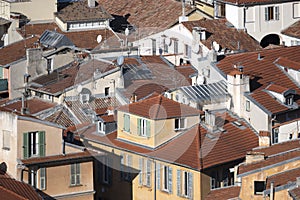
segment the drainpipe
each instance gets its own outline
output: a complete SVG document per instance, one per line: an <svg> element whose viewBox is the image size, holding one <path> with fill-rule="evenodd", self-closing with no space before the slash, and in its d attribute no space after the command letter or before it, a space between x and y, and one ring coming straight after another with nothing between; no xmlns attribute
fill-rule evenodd
<svg viewBox="0 0 300 200"><path fill-rule="evenodd" d="M156 200L156 177L157 179L156 175L157 177L156 170L156 162L153 158L154 166L154 200Z"/></svg>
<svg viewBox="0 0 300 200"><path fill-rule="evenodd" d="M270 185L270 200L274 200L274 182L271 182Z"/></svg>
<svg viewBox="0 0 300 200"><path fill-rule="evenodd" d="M243 27L245 32L247 32L246 27L246 11L247 9L244 5L243 12L244 10L243 17Z"/></svg>

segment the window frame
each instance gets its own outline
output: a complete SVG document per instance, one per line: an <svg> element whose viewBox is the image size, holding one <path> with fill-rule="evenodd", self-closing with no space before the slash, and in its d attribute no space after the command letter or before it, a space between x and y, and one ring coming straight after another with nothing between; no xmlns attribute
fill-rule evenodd
<svg viewBox="0 0 300 200"><path fill-rule="evenodd" d="M245 108L247 112L250 112L250 101L248 100L246 100L246 104L245 107L247 108Z"/></svg>
<svg viewBox="0 0 300 200"><path fill-rule="evenodd" d="M75 164L71 164L70 167L71 171L70 169L70 186L77 186L81 185L81 168L80 163L73 163ZM74 176L74 183L72 183L72 176ZM74 171L74 173L72 173L72 167Z"/></svg>
<svg viewBox="0 0 300 200"><path fill-rule="evenodd" d="M105 87L104 90L104 96L107 96L105 97L110 96L110 92L108 91L110 91L110 87Z"/></svg>
<svg viewBox="0 0 300 200"><path fill-rule="evenodd" d="M47 182L47 175L46 168L40 168L39 173L39 180L40 180L39 182L40 190L46 190L47 185L46 180ZM42 184L44 180L44 185L42 185Z"/></svg>
<svg viewBox="0 0 300 200"><path fill-rule="evenodd" d="M175 131L184 130L186 127L186 118L180 117L182 118L175 118L174 123L174 129Z"/></svg>
<svg viewBox="0 0 300 200"><path fill-rule="evenodd" d="M2 143L3 141L2 149L7 150L9 151L11 147L11 137L12 131L7 130L3 130L2 132L3 134Z"/></svg>
<svg viewBox="0 0 300 200"><path fill-rule="evenodd" d="M169 181L168 183L169 179L169 167L165 165L163 165L163 171L162 175L163 173L163 177L162 181L163 183L162 187L163 185L162 190L168 192L169 192ZM168 187L165 187L166 186Z"/></svg>
<svg viewBox="0 0 300 200"><path fill-rule="evenodd" d="M273 144L277 144L279 141L279 128L274 128L273 131L272 138L272 142Z"/></svg>
<svg viewBox="0 0 300 200"><path fill-rule="evenodd" d="M279 6L269 6L265 7L265 21L278 21L279 19L280 12L279 11Z"/></svg>
<svg viewBox="0 0 300 200"><path fill-rule="evenodd" d="M254 185L253 189L254 187L254 195L263 195L263 191L265 190L265 181L254 181L253 185ZM260 187L261 191L257 191L257 186L256 188L257 184L263 184L263 188L261 188Z"/></svg>

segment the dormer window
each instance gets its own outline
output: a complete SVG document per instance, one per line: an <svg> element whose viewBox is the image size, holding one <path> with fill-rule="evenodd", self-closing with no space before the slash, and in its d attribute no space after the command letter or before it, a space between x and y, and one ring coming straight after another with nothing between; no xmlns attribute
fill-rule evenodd
<svg viewBox="0 0 300 200"><path fill-rule="evenodd" d="M293 96L290 96L286 97L286 103L285 101L286 105L293 105Z"/></svg>
<svg viewBox="0 0 300 200"><path fill-rule="evenodd" d="M138 119L138 135L145 137L149 137L150 135L150 121L145 119Z"/></svg>
<svg viewBox="0 0 300 200"><path fill-rule="evenodd" d="M98 132L101 133L105 133L105 123L101 121L98 121Z"/></svg>

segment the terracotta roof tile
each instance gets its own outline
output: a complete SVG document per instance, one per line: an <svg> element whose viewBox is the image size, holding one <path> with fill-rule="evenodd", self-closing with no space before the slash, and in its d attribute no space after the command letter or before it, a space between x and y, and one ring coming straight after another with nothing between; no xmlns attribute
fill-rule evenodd
<svg viewBox="0 0 300 200"><path fill-rule="evenodd" d="M292 200L300 200L300 187L297 187L291 190L289 190L289 192L290 196L294 199Z"/></svg>
<svg viewBox="0 0 300 200"><path fill-rule="evenodd" d="M275 156L270 157L264 160L249 164L242 164L240 167L239 165L238 174L242 174L253 170L258 169L271 165L281 162L298 157L300 157L300 150L298 149L299 150L289 151L285 153L279 154Z"/></svg>
<svg viewBox="0 0 300 200"><path fill-rule="evenodd" d="M275 62L275 64L277 64L291 69L298 70L296 71L300 70L300 62L296 62L284 57L279 57Z"/></svg>
<svg viewBox="0 0 300 200"><path fill-rule="evenodd" d="M8 45L4 47L0 48L0 66L4 66L13 62L17 61L26 57L26 50L27 48L31 48L35 46L35 43L37 43L38 39L37 37L32 37L25 39Z"/></svg>
<svg viewBox="0 0 300 200"><path fill-rule="evenodd" d="M181 65L183 66L179 66L175 68L175 69L185 77L188 82L189 80L190 85L192 85L192 81L190 77L192 75L193 75L197 73L197 70L192 66L191 65L189 66Z"/></svg>
<svg viewBox="0 0 300 200"><path fill-rule="evenodd" d="M135 26L139 28L155 28L155 30L164 29L170 28L173 25L178 22L179 16L181 16L182 10L182 3L174 0L162 0L158 3L155 1L147 1L133 0L129 1L111 0L101 0L97 1L114 17L119 20L118 24L123 23L125 25L129 22L130 24ZM186 5L186 12L187 14L191 13L194 9Z"/></svg>
<svg viewBox="0 0 300 200"><path fill-rule="evenodd" d="M285 74L283 70L279 69L274 63L280 56L285 57L290 60L294 62L300 62L300 46L293 47L287 47L265 50L254 52L243 53L232 55L227 56L218 63L216 66L226 74L229 74L234 68L235 70L234 66L238 64L244 66L244 73L250 76L250 95L253 99L272 113L276 113L286 111L290 109L289 107L284 105L278 101L274 99L274 97L263 91L270 83L287 88L295 90L297 94L300 94L300 88ZM300 98L296 95L295 101L300 105ZM261 59L258 59L258 54L260 54Z"/></svg>
<svg viewBox="0 0 300 200"><path fill-rule="evenodd" d="M40 98L32 98L27 100L27 106L29 109L30 114L34 115L40 112L51 108L55 106L57 104L48 101L39 99ZM16 100L18 101L14 101L8 102L4 105L1 106L1 108L4 108L11 111L15 111L16 109L16 112L21 113L22 104L22 100L20 99Z"/></svg>
<svg viewBox="0 0 300 200"><path fill-rule="evenodd" d="M234 198L239 197L240 189L240 187L238 186L232 186L228 187L218 189L212 190L211 190L205 198L205 200L226 200Z"/></svg>
<svg viewBox="0 0 300 200"><path fill-rule="evenodd" d="M281 94L290 89L283 87L279 85L274 84L270 84L270 85L266 87L267 90L275 92Z"/></svg>
<svg viewBox="0 0 300 200"><path fill-rule="evenodd" d="M28 200L28 199L17 194L12 191L9 190L1 186L0 187L0 195L2 200Z"/></svg>
<svg viewBox="0 0 300 200"><path fill-rule="evenodd" d="M295 182L298 176L299 178L300 176L300 168L295 168L297 169L294 169L286 171L276 174L273 175L268 177L267 180L266 185L266 189L270 189L270 185L272 181L273 182L275 187L281 186L287 184L289 182Z"/></svg>
<svg viewBox="0 0 300 200"><path fill-rule="evenodd" d="M283 1L281 0L216 0L218 1L225 2L237 5L245 5L254 4L252 5L261 4L269 4L280 3ZM285 2L294 1L292 0L286 0Z"/></svg>
<svg viewBox="0 0 300 200"><path fill-rule="evenodd" d="M101 6L97 2L94 8L89 8L87 0L83 1L72 2L58 11L58 12L54 14L64 22L83 22L98 21L110 19L114 18Z"/></svg>
<svg viewBox="0 0 300 200"><path fill-rule="evenodd" d="M264 153L264 155L268 157L269 156L277 154L284 152L293 150L294 149L300 148L300 140L298 139L294 140L293 140L276 144L274 144L271 146L267 147L257 148L253 149L254 152L260 152ZM267 133L269 133L268 131Z"/></svg>
<svg viewBox="0 0 300 200"><path fill-rule="evenodd" d="M207 48L211 49L211 45L214 41L221 45L222 49L227 48L228 50L232 50L236 51L237 50L254 51L262 49L258 42L251 38L248 34L241 30L237 30L236 28L228 26L228 21L224 19L216 19L212 20L206 19L200 19L202 20L183 22L182 24L189 29L191 33L194 27L201 27L206 29L206 40L201 41Z"/></svg>
<svg viewBox="0 0 300 200"><path fill-rule="evenodd" d="M177 102L160 95L152 98L146 99L142 101L133 103L127 105L121 106L118 110L126 112L151 119L162 119L188 116L196 116L200 114L198 110L194 108L188 106Z"/></svg>
<svg viewBox="0 0 300 200"><path fill-rule="evenodd" d="M300 39L300 20L299 20L293 24L281 32L283 34L288 36L293 37Z"/></svg>
<svg viewBox="0 0 300 200"><path fill-rule="evenodd" d="M115 118L117 117L113 115L104 115L100 117L102 118L104 122L109 122L107 123L114 122L118 119Z"/></svg>
<svg viewBox="0 0 300 200"><path fill-rule="evenodd" d="M63 109L59 110L55 112L43 119L43 120L55 123L60 125L64 127L74 126L75 124L70 118L70 117L65 110L66 109Z"/></svg>

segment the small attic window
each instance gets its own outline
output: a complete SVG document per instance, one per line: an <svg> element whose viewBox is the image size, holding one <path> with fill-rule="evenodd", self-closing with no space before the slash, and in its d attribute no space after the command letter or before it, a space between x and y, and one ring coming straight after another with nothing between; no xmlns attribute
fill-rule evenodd
<svg viewBox="0 0 300 200"><path fill-rule="evenodd" d="M285 103L287 105L293 105L293 96L291 95L292 96L287 96L285 100L286 100Z"/></svg>

